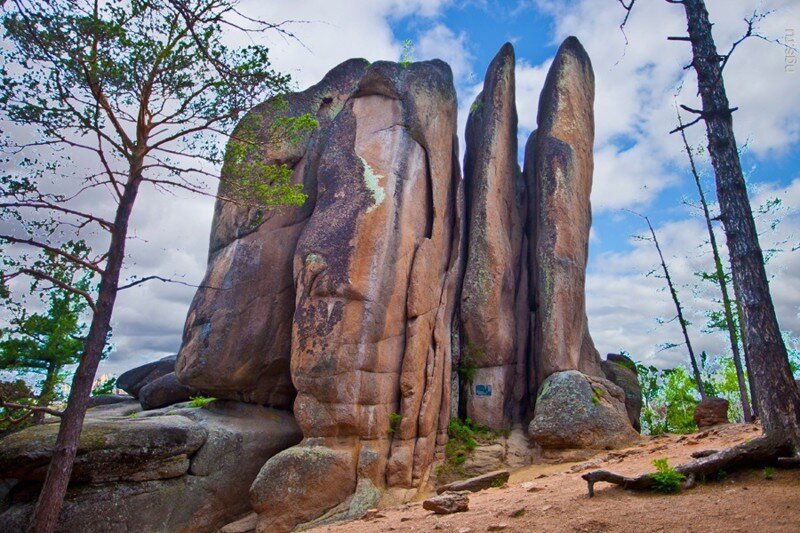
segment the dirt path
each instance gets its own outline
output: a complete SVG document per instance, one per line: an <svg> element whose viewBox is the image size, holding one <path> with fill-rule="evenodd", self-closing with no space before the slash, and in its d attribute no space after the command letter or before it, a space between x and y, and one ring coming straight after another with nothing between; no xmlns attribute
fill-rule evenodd
<svg viewBox="0 0 800 533"><path fill-rule="evenodd" d="M416 532L440 531L464 533L488 531L585 532L661 532L689 531L708 532L800 532L800 470L776 470L773 480L765 480L763 470L742 471L674 495L629 492L606 484L597 484L595 498L587 498L586 483L579 477L582 473L599 467L625 474L636 474L652 470L652 459L667 457L672 466L690 460L690 454L696 450L717 449L755 437L761 432L753 425L731 425L692 435L649 438L638 446L605 454L587 462L569 465L534 465L514 473L507 486L470 495L470 508L468 512L442 516L423 510L420 501L382 511L378 517L319 528L313 531L357 533L379 531Z"/></svg>

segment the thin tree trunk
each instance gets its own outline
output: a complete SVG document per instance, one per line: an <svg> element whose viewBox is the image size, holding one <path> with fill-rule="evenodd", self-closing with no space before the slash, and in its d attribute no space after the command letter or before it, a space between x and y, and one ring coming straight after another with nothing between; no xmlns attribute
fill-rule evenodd
<svg viewBox="0 0 800 533"><path fill-rule="evenodd" d="M141 180L141 159L131 164L130 177L117 209L108 252L107 264L101 278L96 307L84 347L84 351L73 379L68 402L62 418L52 457L43 486L33 513L28 531L32 533L50 533L55 529L68 485L94 379L110 329L110 323L118 288L122 264L124 259L129 220Z"/></svg>
<svg viewBox="0 0 800 533"><path fill-rule="evenodd" d="M731 301L729 297L726 279L722 261L713 227L712 220L705 195L692 153L685 134L685 130L681 128L680 132L689 161L691 169L697 188L706 223L715 266L715 272L721 292L724 313L737 379L744 421L752 422L752 416L741 358L738 341L737 328L733 315Z"/></svg>
<svg viewBox="0 0 800 533"><path fill-rule="evenodd" d="M37 403L41 407L46 407L51 403L57 379L58 367L54 361L49 361L45 378ZM39 411L34 414L34 421L36 424L43 422L45 412Z"/></svg>
<svg viewBox="0 0 800 533"><path fill-rule="evenodd" d="M747 372L747 375L752 402L751 406L754 420L758 417L758 411L756 397L756 387L753 374L751 370L751 362L747 340L746 332L744 327L743 318L743 313L740 302L736 300L737 315L738 321L738 330L742 345ZM734 279L734 291L735 295L739 293Z"/></svg>
<svg viewBox="0 0 800 533"><path fill-rule="evenodd" d="M725 230L737 296L741 303L747 342L750 352L751 372L757 385L756 394L765 435L787 440L800 451L800 393L793 379L770 293L763 257L742 171L733 128L732 113L727 97L721 70L721 59L714 42L708 13L703 0L681 0L685 11L693 55L692 65L696 72L702 104L702 117L706 124L709 151L715 172L717 191L723 225Z"/></svg>
<svg viewBox="0 0 800 533"><path fill-rule="evenodd" d="M690 362L697 386L702 399L706 399L706 394L700 370L690 339L687 328L687 322L684 317L682 306L678 297L677 291L673 283L655 232L653 227L648 217L644 216L660 259L662 268L666 279L671 296L676 308L677 317L681 327L689 355Z"/></svg>

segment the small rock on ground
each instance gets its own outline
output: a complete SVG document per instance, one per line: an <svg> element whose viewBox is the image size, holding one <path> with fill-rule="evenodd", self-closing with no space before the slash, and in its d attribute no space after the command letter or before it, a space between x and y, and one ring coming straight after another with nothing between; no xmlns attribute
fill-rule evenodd
<svg viewBox="0 0 800 533"><path fill-rule="evenodd" d="M423 503L423 508L432 511L437 514L450 514L460 512L464 512L469 510L469 500L468 491L461 491L457 492L446 492L440 495L426 499Z"/></svg>

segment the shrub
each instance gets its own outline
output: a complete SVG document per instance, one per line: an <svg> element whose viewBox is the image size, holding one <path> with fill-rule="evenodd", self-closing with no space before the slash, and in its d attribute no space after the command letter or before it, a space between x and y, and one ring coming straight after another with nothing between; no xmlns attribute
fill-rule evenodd
<svg viewBox="0 0 800 533"><path fill-rule="evenodd" d="M667 458L655 459L652 464L656 467L657 472L648 475L654 482L654 490L658 492L670 494L678 492L685 477L684 475L677 472L673 467L669 466Z"/></svg>
<svg viewBox="0 0 800 533"><path fill-rule="evenodd" d="M402 415L398 413L394 412L389 415L390 428L389 426L388 433L390 434L394 434L399 426L402 419Z"/></svg>
<svg viewBox="0 0 800 533"><path fill-rule="evenodd" d="M775 468L771 467L766 467L764 470L764 478L767 480L771 480L774 478L775 472Z"/></svg>
<svg viewBox="0 0 800 533"><path fill-rule="evenodd" d="M462 466L471 452L477 447L479 442L489 442L501 435L507 436L511 431L507 429L495 430L474 422L468 418L462 420L455 418L450 420L448 427L449 440L445 448L445 455L448 463L456 472L463 475Z"/></svg>
<svg viewBox="0 0 800 533"><path fill-rule="evenodd" d="M217 400L216 398L210 397L196 396L190 398L190 402L189 406L193 408L202 408Z"/></svg>

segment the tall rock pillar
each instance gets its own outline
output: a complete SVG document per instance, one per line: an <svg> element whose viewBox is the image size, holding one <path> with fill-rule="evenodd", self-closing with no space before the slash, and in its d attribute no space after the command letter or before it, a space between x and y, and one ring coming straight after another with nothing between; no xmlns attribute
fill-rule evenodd
<svg viewBox="0 0 800 533"><path fill-rule="evenodd" d="M523 249L528 245L523 229L527 201L517 159L517 115L515 101L515 58L513 46L506 42L488 67L483 89L472 105L467 124L464 170L467 206L467 259L460 305L461 331L461 354L459 365L462 382L462 399L466 416L478 423L495 428L509 427L515 419L519 420L527 402L526 369L528 332L527 303L527 269Z"/></svg>

